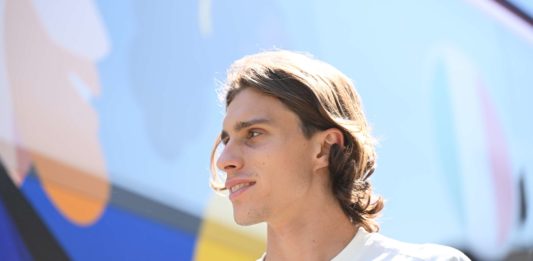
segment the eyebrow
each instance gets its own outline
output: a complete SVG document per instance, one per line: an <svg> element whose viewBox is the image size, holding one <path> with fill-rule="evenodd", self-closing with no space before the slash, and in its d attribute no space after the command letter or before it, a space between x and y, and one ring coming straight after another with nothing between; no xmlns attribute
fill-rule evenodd
<svg viewBox="0 0 533 261"><path fill-rule="evenodd" d="M234 126L234 131L237 132L241 131L241 130L257 124L262 124L271 122L271 120L266 118L256 118L258 119L254 119L246 121L241 121L237 122ZM223 140L229 136L227 132L228 131L222 130L220 136L221 140Z"/></svg>

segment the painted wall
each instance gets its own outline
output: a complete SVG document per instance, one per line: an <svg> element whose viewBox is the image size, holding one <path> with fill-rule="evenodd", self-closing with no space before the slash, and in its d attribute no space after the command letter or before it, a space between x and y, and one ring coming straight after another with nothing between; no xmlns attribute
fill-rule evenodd
<svg viewBox="0 0 533 261"><path fill-rule="evenodd" d="M526 1L368 1L124 1L92 1L0 0L0 163L0 260L21 260L49 257L57 260L69 257L76 260L255 260L264 250L264 225L244 229L233 224L229 202L208 189L209 155L214 138L220 130L224 111L214 91L230 63L244 55L275 47L309 52L337 67L353 78L378 141L378 168L373 177L375 190L387 199L381 230L385 235L412 242L436 242L458 247L482 259L501 259L514 252L533 248L533 219L530 214L533 200L533 137L533 103L533 7Z"/></svg>

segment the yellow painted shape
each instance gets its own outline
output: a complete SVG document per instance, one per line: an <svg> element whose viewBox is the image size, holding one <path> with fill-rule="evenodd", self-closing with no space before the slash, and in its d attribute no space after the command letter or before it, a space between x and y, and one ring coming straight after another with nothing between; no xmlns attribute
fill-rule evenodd
<svg viewBox="0 0 533 261"><path fill-rule="evenodd" d="M221 224L208 218L203 221L200 229L195 252L195 260L200 261L222 260L243 261L257 260L261 256L264 251L265 246L265 242L258 238L241 232L237 230Z"/></svg>

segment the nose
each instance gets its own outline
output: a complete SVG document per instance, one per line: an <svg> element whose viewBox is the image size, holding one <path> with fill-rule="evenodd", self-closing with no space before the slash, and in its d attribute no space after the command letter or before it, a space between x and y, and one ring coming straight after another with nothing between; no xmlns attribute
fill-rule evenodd
<svg viewBox="0 0 533 261"><path fill-rule="evenodd" d="M228 176L242 168L243 164L243 160L240 151L234 143L230 142L226 144L222 152L217 160L217 168L225 172Z"/></svg>

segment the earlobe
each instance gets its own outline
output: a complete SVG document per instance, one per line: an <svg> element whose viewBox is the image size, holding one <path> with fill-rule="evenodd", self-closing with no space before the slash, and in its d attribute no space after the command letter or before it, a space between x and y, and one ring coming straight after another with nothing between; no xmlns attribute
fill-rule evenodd
<svg viewBox="0 0 533 261"><path fill-rule="evenodd" d="M325 143L323 143L321 147L320 145L320 150L315 159L316 164L315 165L315 170L318 170L323 168L328 167L329 163L329 154L331 146L329 144Z"/></svg>

